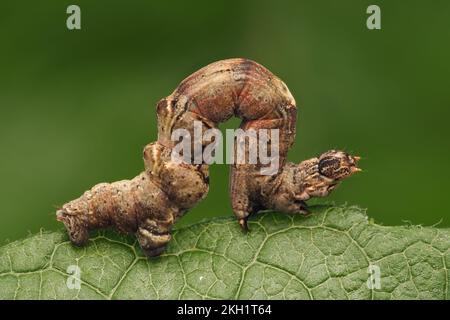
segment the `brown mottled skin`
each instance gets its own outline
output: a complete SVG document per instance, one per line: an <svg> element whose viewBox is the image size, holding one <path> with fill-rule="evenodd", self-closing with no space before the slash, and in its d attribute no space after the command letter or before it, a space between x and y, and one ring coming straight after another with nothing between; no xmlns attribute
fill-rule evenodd
<svg viewBox="0 0 450 320"><path fill-rule="evenodd" d="M316 158L310 159L297 164L286 162L287 153L295 141L296 109L295 101L285 84L264 67L248 59L229 59L210 64L184 79L171 95L163 99L157 104L158 126L158 140L144 147L145 171L131 180L98 184L79 198L64 205L57 213L57 219L65 224L72 242L78 246L87 242L89 230L112 227L123 233L135 233L142 248L148 256L159 255L170 240L170 231L176 220L206 196L209 187L208 164L173 163L170 153L176 142L170 138L174 129L185 128L194 138L194 121L201 121L203 130L212 128L234 116L243 119L240 127L244 130L279 129L279 171L272 175L261 175L261 164L234 164L231 169L230 184L230 195L233 210L242 228L247 229L247 219L251 214L264 209L270 209L293 214L303 214L307 212L305 201L313 197L326 197L341 180L360 170L356 166L359 159L340 151L329 151ZM210 141L201 141L205 147Z"/></svg>

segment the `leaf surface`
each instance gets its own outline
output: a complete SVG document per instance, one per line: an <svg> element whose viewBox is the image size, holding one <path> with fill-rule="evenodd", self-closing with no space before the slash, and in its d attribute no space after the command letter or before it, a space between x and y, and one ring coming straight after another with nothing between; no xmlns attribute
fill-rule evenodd
<svg viewBox="0 0 450 320"><path fill-rule="evenodd" d="M214 219L175 230L167 252L160 257L149 259L144 257L133 237L120 237L111 232L98 232L86 247L78 248L70 244L65 232L43 232L0 248L0 299L252 299L449 299L450 229L413 226L386 227L370 223L364 211L356 207L313 207L313 214L306 217L267 212L256 215L248 222L252 232L243 233L233 218Z"/></svg>

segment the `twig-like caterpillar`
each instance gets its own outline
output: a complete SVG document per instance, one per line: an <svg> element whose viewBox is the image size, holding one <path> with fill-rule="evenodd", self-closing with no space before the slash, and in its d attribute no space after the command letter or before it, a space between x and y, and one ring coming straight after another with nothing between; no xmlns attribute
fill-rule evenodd
<svg viewBox="0 0 450 320"><path fill-rule="evenodd" d="M112 227L123 233L134 233L147 256L159 255L171 239L170 232L175 221L206 196L209 186L208 165L204 163L198 164L181 163L173 161L171 154L175 142L171 139L174 129L184 128L194 136L194 122L199 121L204 129L212 128L234 116L242 118L241 129L246 130L279 129L279 171L272 175L261 175L261 164L234 164L231 169L230 190L232 208L242 228L247 230L247 219L251 214L263 209L270 209L293 214L303 214L307 212L305 201L313 197L326 197L341 180L360 170L357 166L358 157L351 156L341 151L331 150L318 157L297 164L286 162L287 152L294 143L296 122L296 103L286 85L263 66L246 59L230 59L213 63L201 69L182 81L171 95L163 99L157 104L158 126L158 140L144 147L145 171L133 179L110 183L102 183L85 192L81 197L66 204L57 211L57 219L65 224L72 242L77 245L83 245L89 238L89 230ZM206 147L207 141L200 141Z"/></svg>

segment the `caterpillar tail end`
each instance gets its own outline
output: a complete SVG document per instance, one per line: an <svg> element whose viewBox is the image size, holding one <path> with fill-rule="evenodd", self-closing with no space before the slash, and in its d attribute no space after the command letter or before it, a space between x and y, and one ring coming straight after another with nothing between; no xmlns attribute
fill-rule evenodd
<svg viewBox="0 0 450 320"><path fill-rule="evenodd" d="M56 220L63 223L67 231L70 240L74 245L79 246L85 245L89 238L89 233L87 229L79 220L77 216L68 214L64 209L59 209L56 213Z"/></svg>

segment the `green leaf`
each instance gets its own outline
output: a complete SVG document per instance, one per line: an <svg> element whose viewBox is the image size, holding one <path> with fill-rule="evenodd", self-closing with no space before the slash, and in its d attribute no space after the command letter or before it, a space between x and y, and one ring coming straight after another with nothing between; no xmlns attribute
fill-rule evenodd
<svg viewBox="0 0 450 320"><path fill-rule="evenodd" d="M356 207L314 207L312 215L306 217L267 212L257 215L250 220L251 233L244 234L233 218L214 219L177 230L165 254L157 258L146 259L132 237L119 237L112 233L99 232L86 247L76 248L70 244L64 232L44 232L0 248L0 299L176 299L180 298L261 299L449 299L450 230L415 226L387 227L370 223L364 211ZM77 283L71 267L80 271L81 280Z"/></svg>

